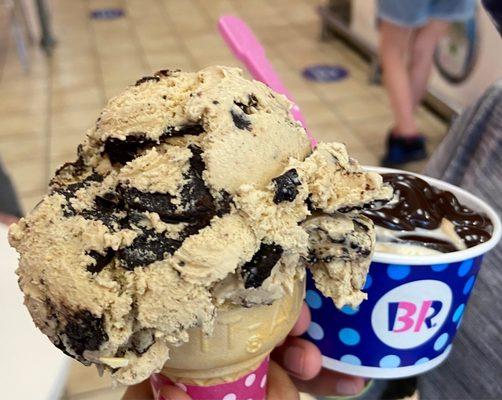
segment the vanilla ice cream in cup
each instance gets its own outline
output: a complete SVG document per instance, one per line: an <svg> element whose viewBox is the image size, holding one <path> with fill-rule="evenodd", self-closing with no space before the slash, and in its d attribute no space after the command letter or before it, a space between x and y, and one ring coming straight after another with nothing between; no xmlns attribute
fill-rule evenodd
<svg viewBox="0 0 502 400"><path fill-rule="evenodd" d="M311 276L308 277L306 299L312 313L312 322L305 337L318 346L323 356L323 367L352 375L374 378L398 378L420 374L437 366L448 357L456 333L459 328L484 255L497 244L501 236L501 224L498 215L488 204L465 190L445 182L425 176L392 169L367 167L379 173L395 188L395 198L382 208L368 209L367 214L376 224L377 242L364 289L368 298L355 308L347 306L337 309L332 300L323 296L315 287Z"/></svg>

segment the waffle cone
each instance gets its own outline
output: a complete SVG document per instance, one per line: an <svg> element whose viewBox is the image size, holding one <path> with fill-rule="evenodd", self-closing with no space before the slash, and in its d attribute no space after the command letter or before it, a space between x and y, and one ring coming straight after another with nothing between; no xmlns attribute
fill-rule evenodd
<svg viewBox="0 0 502 400"><path fill-rule="evenodd" d="M188 343L171 350L169 359L164 366L161 373L172 381L194 386L211 386L235 381L251 371L255 370L270 353L277 344L285 338L298 318L304 295L305 281L297 281L291 293L269 305L248 308L242 307L234 307L224 310L219 310L215 323L213 334L209 336L205 335L199 327L190 330Z"/></svg>

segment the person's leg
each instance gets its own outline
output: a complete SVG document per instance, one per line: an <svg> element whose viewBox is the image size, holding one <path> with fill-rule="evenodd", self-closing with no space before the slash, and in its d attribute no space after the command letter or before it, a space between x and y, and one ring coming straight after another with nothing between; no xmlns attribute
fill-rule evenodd
<svg viewBox="0 0 502 400"><path fill-rule="evenodd" d="M419 105L425 93L430 75L432 67L434 51L439 40L447 31L449 23L446 21L434 19L429 21L426 25L418 29L412 40L412 45L410 57L409 71L411 90L413 102L413 110Z"/></svg>
<svg viewBox="0 0 502 400"><path fill-rule="evenodd" d="M401 136L413 136L417 134L417 128L413 113L413 98L407 61L407 54L411 44L411 40L413 29L402 27L386 21L380 21L380 53L383 77L383 81L386 88L394 118L395 123L393 131Z"/></svg>

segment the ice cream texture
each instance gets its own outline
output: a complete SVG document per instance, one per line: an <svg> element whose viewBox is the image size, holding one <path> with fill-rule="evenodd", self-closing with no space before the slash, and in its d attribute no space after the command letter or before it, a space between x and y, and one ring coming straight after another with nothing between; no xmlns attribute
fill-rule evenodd
<svg viewBox="0 0 502 400"><path fill-rule="evenodd" d="M50 183L48 194L28 215L10 229L9 241L20 253L18 276L27 306L37 327L61 350L85 364L93 363L110 371L118 383L133 384L160 370L169 357L169 349L187 342L190 328L199 328L209 336L219 309L264 306L290 294L309 266L320 289L339 305L359 303L375 239L373 224L359 212L368 203L391 198L392 191L375 172L364 172L356 161L349 157L342 143L320 144L313 151L302 127L289 115L290 103L263 84L243 78L239 68L210 67L195 73L165 70L143 78L108 103L78 149L76 161L61 166Z"/></svg>

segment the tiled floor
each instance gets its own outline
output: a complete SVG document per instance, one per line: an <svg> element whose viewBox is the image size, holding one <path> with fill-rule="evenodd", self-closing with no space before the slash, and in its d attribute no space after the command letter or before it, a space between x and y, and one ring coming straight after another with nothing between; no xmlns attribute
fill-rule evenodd
<svg viewBox="0 0 502 400"><path fill-rule="evenodd" d="M34 206L43 194L50 175L59 164L75 156L75 149L87 127L92 125L105 101L141 76L163 68L177 68L193 70L212 64L239 65L221 41L215 28L217 16L227 13L237 14L246 19L266 46L269 57L302 108L312 132L320 140L341 141L347 144L350 153L365 164L376 164L383 150L384 135L392 123L385 94L381 87L367 85L368 65L340 41L319 42L318 38L319 22L315 9L320 0L76 0L52 0L52 23L59 43L52 57L48 58L37 48L30 49L31 69L27 74L22 72L13 44L8 49L4 64L0 56L0 154L15 183L25 211ZM121 389L111 389L109 380L96 378L96 373L75 363L71 370L66 393L67 399L82 399L86 398L115 399L120 397ZM337 83L313 83L303 79L300 72L305 66L320 63L338 64L348 69L350 77ZM422 107L418 112L420 128L430 137L431 148L438 144L447 127ZM122 7L126 17L114 20L90 20L88 11L106 7ZM421 169L422 163L409 166L415 170Z"/></svg>

